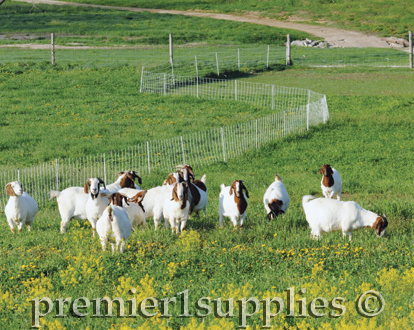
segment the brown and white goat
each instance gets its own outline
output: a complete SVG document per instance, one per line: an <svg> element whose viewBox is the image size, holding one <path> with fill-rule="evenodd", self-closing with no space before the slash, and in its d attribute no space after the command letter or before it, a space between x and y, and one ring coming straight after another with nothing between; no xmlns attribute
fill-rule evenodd
<svg viewBox="0 0 414 330"><path fill-rule="evenodd" d="M246 212L248 204L247 199L249 195L248 191L244 184L244 181L240 180L235 180L230 187L223 184L221 186L221 191L219 197L219 224L221 228L222 226L224 216L229 217L233 224L236 229L238 223L238 219L240 219L240 228L243 227L246 216Z"/></svg>
<svg viewBox="0 0 414 330"><path fill-rule="evenodd" d="M336 193L337 199L341 200L342 189L341 178L338 172L328 164L324 164L318 173L323 175L321 182L321 186L323 195L327 198L333 198Z"/></svg>

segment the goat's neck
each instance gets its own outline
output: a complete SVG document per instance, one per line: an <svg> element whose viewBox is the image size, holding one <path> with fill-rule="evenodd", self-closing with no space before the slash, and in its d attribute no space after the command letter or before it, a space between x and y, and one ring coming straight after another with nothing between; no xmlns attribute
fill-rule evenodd
<svg viewBox="0 0 414 330"><path fill-rule="evenodd" d="M240 214L242 214L246 211L247 207L247 201L243 193L244 192L240 192L239 197L236 196L236 193L234 193L234 202L236 203Z"/></svg>
<svg viewBox="0 0 414 330"><path fill-rule="evenodd" d="M332 175L329 175L325 176L324 174L323 179L323 181L322 182L325 187L332 187L334 184L334 180Z"/></svg>
<svg viewBox="0 0 414 330"><path fill-rule="evenodd" d="M360 210L360 215L362 222L365 227L372 227L378 217L378 215L373 212L363 209Z"/></svg>
<svg viewBox="0 0 414 330"><path fill-rule="evenodd" d="M14 210L16 210L20 209L21 199L19 197L21 196L10 196L10 200L11 200L13 207L14 205Z"/></svg>

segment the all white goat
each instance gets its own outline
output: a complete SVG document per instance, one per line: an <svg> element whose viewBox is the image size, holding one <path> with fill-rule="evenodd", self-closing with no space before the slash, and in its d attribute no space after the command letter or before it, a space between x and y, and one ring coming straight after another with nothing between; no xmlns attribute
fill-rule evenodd
<svg viewBox="0 0 414 330"><path fill-rule="evenodd" d="M96 228L96 224L98 220L103 213L108 204L108 199L107 197L110 193L106 189L105 183L102 179L98 178L90 178L84 187L84 192L88 195L88 199L85 206L85 210L87 218L91 225L93 233L93 237L95 237ZM102 184L105 190L101 191L101 186Z"/></svg>
<svg viewBox="0 0 414 330"><path fill-rule="evenodd" d="M115 244L111 242L112 254L119 248L120 252L122 253L126 241L131 233L131 225L127 215L125 211L120 207L113 205L108 205L105 209L103 213L97 222L96 226L100 239L102 246L103 251L105 251L107 243L109 239L114 238L116 243Z"/></svg>
<svg viewBox="0 0 414 330"><path fill-rule="evenodd" d="M28 230L30 232L31 226L38 211L38 206L35 200L27 193L23 191L21 183L17 181L13 181L6 185L7 193L10 197L7 204L5 208L5 214L10 228L13 234L15 231L14 225L16 225L20 233L22 230L24 225L28 225Z"/></svg>
<svg viewBox="0 0 414 330"><path fill-rule="evenodd" d="M264 206L267 213L267 217L270 222L274 218L281 214L285 213L289 206L290 198L284 185L278 174L275 174L275 181L269 186L264 195L263 200Z"/></svg>
<svg viewBox="0 0 414 330"><path fill-rule="evenodd" d="M147 191L147 190L137 192L134 188L135 192L135 199L133 203L128 203L128 197L118 192L108 196L108 203L116 206L123 207L127 214L132 227L133 229L140 224L144 230L146 227L145 210L142 204L142 201Z"/></svg>
<svg viewBox="0 0 414 330"><path fill-rule="evenodd" d="M249 198L249 193L242 180L235 180L230 187L223 184L221 184L221 191L219 197L219 224L222 228L223 216L229 217L233 224L236 229L237 226L237 222L240 218L240 228L242 228L245 220L247 207L248 205L247 198ZM243 190L246 192L244 194Z"/></svg>
<svg viewBox="0 0 414 330"><path fill-rule="evenodd" d="M169 190L165 194L163 210L165 221L169 221L173 232L175 231L177 235L181 229L183 231L187 223L190 206L188 199L188 185L185 183L177 183L173 185L173 187L170 194Z"/></svg>
<svg viewBox="0 0 414 330"><path fill-rule="evenodd" d="M353 201L340 201L332 199L320 198L315 199L315 197L310 195L303 196L302 204L306 215L306 219L311 229L311 237L320 239L322 233L342 230L343 236L348 235L350 241L352 238L352 231L364 227L370 227L374 229L377 236L383 236L388 224L387 219L385 215L381 216L370 211L364 209Z"/></svg>
<svg viewBox="0 0 414 330"><path fill-rule="evenodd" d="M321 186L323 195L327 198L333 198L336 193L337 199L341 200L342 189L341 178L338 172L328 164L322 166L318 174L323 174L321 182Z"/></svg>
<svg viewBox="0 0 414 330"><path fill-rule="evenodd" d="M147 190L145 197L141 202L144 209L145 219L153 217L154 221L155 231L161 223L163 216L164 199L164 194L170 192L173 186L158 186ZM139 203L137 202L141 200L140 192L129 188L124 188L119 191L120 194L124 195L129 198L129 202ZM168 223L169 222L165 221L165 227L168 228Z"/></svg>
<svg viewBox="0 0 414 330"><path fill-rule="evenodd" d="M62 233L66 232L66 226L71 219L84 220L88 219L85 207L89 197L85 192L87 182L84 187L70 187L60 191L50 190L50 199L57 198L58 207L61 217L61 231ZM135 178L133 176L134 171L125 171L119 173L119 179L109 186L108 196L111 192L115 192L123 187L131 187L135 189L137 187L134 182ZM138 177L140 182L140 178Z"/></svg>

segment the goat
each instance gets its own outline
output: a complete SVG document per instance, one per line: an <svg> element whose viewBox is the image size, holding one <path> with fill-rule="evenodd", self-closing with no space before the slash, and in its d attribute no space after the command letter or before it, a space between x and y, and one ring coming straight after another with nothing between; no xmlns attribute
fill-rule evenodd
<svg viewBox="0 0 414 330"><path fill-rule="evenodd" d="M341 178L338 172L328 164L324 164L318 173L323 175L321 182L321 186L323 195L327 198L332 198L336 193L338 202L341 200L342 189Z"/></svg>
<svg viewBox="0 0 414 330"><path fill-rule="evenodd" d="M198 215L198 211L203 210L204 212L204 216L206 216L206 209L208 202L208 191L206 185L206 175L204 174L201 180L194 180L194 175L192 169L189 165L185 165L181 170L175 173L170 173L166 180L164 180L164 185L170 185L183 182L187 183L189 188L188 198L190 202L190 208L189 212L190 216L194 211ZM193 182L190 181L190 178L193 178Z"/></svg>
<svg viewBox="0 0 414 330"><path fill-rule="evenodd" d="M267 213L267 217L270 222L275 217L276 219L279 214L284 214L288 208L290 200L289 194L288 194L284 185L278 174L275 174L275 181L269 186L264 195L263 200L264 206Z"/></svg>
<svg viewBox="0 0 414 330"><path fill-rule="evenodd" d="M147 191L147 190L137 192L134 188L135 192L135 202L131 204L128 203L128 197L120 193L115 193L108 196L108 204L119 206L124 208L128 216L130 222L133 229L138 225L142 225L143 229L147 228L146 227L145 214L145 210L142 204L142 201Z"/></svg>
<svg viewBox="0 0 414 330"><path fill-rule="evenodd" d="M120 252L122 253L126 241L131 234L131 230L132 228L126 212L121 208L117 206L113 205L108 205L105 209L103 213L98 220L96 226L100 239L102 246L103 251L105 251L107 242L109 238L114 238L117 244L111 243L112 251L112 255L119 248Z"/></svg>
<svg viewBox="0 0 414 330"><path fill-rule="evenodd" d="M350 242L352 238L352 231L364 227L370 227L374 229L377 236L383 236L388 225L387 219L385 215L381 216L370 211L364 209L353 201L340 201L332 199L320 198L315 199L315 197L310 195L305 195L302 200L302 204L306 215L306 219L311 229L311 237L319 239L324 231L326 233L341 230L344 237L348 235Z"/></svg>
<svg viewBox="0 0 414 330"><path fill-rule="evenodd" d="M6 183L7 193L10 197L7 204L5 208L5 213L11 232L15 234L15 224L20 232L22 231L24 225L27 225L29 231L36 215L38 211L38 206L36 201L27 193L23 191L21 183L17 181Z"/></svg>
<svg viewBox="0 0 414 330"><path fill-rule="evenodd" d="M84 220L88 218L85 210L85 206L88 200L88 196L85 192L86 187L70 187L60 191L50 190L50 199L57 198L58 207L61 217L61 233L65 233L67 224L71 219ZM138 178L138 181L141 185L142 181L141 178L137 175L135 171L126 171L118 173L119 177L115 182L106 187L108 195L117 191L125 187L129 187L135 189L140 187L135 184L135 179Z"/></svg>
<svg viewBox="0 0 414 330"><path fill-rule="evenodd" d="M108 199L107 197L110 193L106 189L105 183L102 179L98 178L90 178L87 182L84 187L84 192L88 195L88 199L85 206L85 212L88 220L91 224L93 233L93 237L95 237L96 227L96 223L102 214L108 204ZM100 185L104 185L104 191L101 192Z"/></svg>
<svg viewBox="0 0 414 330"><path fill-rule="evenodd" d="M89 188L90 184L88 180L83 188L81 187L71 187L67 188L62 191L57 191L51 190L50 195L50 199L56 197L61 218L61 224L60 229L61 233L66 233L66 227L70 220L75 219L80 220L84 220L88 219L88 215L86 212L86 205L89 199ZM106 192L103 194L106 195L110 193ZM98 181L103 181L97 178ZM95 232L93 230L93 235Z"/></svg>
<svg viewBox="0 0 414 330"><path fill-rule="evenodd" d="M219 197L219 224L222 228L223 216L229 217L233 224L236 229L237 227L237 220L240 219L240 228L243 227L246 215L246 210L248 205L247 198L249 198L249 193L242 180L235 180L230 187L223 184L220 185L221 191ZM245 192L244 194L243 189Z"/></svg>
<svg viewBox="0 0 414 330"><path fill-rule="evenodd" d="M170 194L169 190L165 195L163 210L165 221L169 221L173 232L175 231L177 235L181 229L183 231L187 223L190 205L188 198L188 185L185 183L177 183L173 185L173 187ZM180 220L181 222L181 227L180 224Z"/></svg>
<svg viewBox="0 0 414 330"><path fill-rule="evenodd" d="M106 189L112 194L118 192L120 189L125 188L131 188L140 190L139 186L135 184L135 179L138 179L138 183L142 185L142 180L140 176L134 171L124 171L118 173L118 178L114 183L107 185Z"/></svg>
<svg viewBox="0 0 414 330"><path fill-rule="evenodd" d="M153 216L155 228L156 231L161 222L163 218L164 194L169 192L172 189L171 186L159 186L147 190L145 195L145 199L142 200L140 193L142 192L131 189L124 188L119 191L119 193L129 198L127 201L137 203L141 200L142 207L143 205L145 219ZM168 223L169 222L165 221L165 227L168 228Z"/></svg>

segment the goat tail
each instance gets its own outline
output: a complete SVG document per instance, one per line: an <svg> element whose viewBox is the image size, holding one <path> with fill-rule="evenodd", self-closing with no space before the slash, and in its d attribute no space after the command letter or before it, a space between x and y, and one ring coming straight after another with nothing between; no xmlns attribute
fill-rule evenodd
<svg viewBox="0 0 414 330"><path fill-rule="evenodd" d="M315 199L315 197L311 195L305 195L304 197L303 195L302 204L302 205L305 211L307 203L311 200Z"/></svg>
<svg viewBox="0 0 414 330"><path fill-rule="evenodd" d="M201 180L205 185L206 181L206 174L204 174L201 179Z"/></svg>
<svg viewBox="0 0 414 330"><path fill-rule="evenodd" d="M59 191L51 190L50 192L50 196L49 200L50 200L56 197L57 198L60 196L61 192Z"/></svg>

